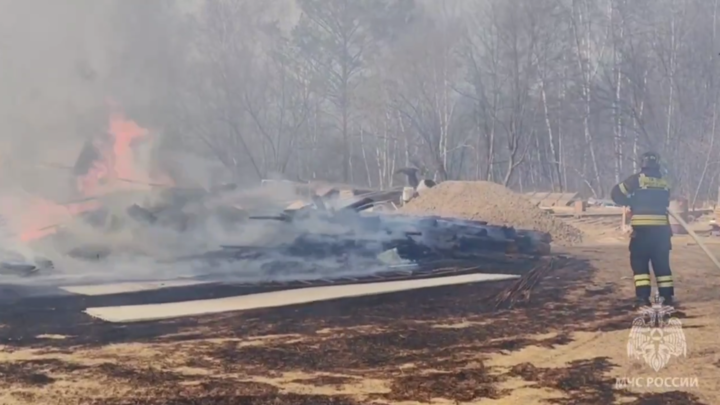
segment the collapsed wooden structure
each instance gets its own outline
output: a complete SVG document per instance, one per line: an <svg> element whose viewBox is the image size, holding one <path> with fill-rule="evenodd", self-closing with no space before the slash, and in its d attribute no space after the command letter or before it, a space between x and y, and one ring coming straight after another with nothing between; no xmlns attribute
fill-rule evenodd
<svg viewBox="0 0 720 405"><path fill-rule="evenodd" d="M319 195L316 191L310 192L310 202L304 201L275 214L258 212L238 205L226 204L221 195L234 189L228 188L209 191L163 190L163 197L156 205L144 206L134 203L127 207L124 213L111 212L102 207L79 216L75 219L102 232L119 232L128 226L141 231L147 227L159 227L177 233L180 238L193 231L193 225L212 215L220 218L224 226L240 233L247 224L259 221L268 221L268 227L273 227L272 222L280 222L295 235L292 241L279 246L266 247L250 246L224 246L218 250L170 260L180 262L189 260L205 263L207 268L220 267L227 268L234 261L255 261L263 264L261 268L269 273L291 272L295 269L322 265L343 267L352 261L363 260L366 265L386 266L391 265L382 255L392 251L395 259L416 264L443 259L472 259L482 260L482 256L513 255L545 255L549 253L551 238L549 234L480 222L432 216L410 216L378 211L377 207L399 197L398 191L344 193L348 198L340 198L343 190L331 187ZM107 259L115 253L121 253L118 246L75 246L66 253L78 259L95 261ZM62 228L51 238L72 238L71 231L63 232ZM317 225L324 223L335 229L334 233L323 233Z"/></svg>

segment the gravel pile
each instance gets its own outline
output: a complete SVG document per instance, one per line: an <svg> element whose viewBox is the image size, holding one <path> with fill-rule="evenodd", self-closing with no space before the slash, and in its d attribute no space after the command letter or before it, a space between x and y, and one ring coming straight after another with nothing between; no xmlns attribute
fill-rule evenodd
<svg viewBox="0 0 720 405"><path fill-rule="evenodd" d="M401 208L401 212L406 214L433 215L481 221L485 221L493 225L503 225L512 226L518 229L528 229L549 233L557 244L569 245L581 243L583 238L583 233L579 230L537 207L523 196L497 183L481 181L468 182L464 181L447 181L437 185L411 201L405 206Z"/></svg>

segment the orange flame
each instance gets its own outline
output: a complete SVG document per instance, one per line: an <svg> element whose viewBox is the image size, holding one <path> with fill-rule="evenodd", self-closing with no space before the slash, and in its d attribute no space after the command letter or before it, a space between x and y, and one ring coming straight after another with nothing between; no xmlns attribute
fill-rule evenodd
<svg viewBox="0 0 720 405"><path fill-rule="evenodd" d="M83 195L88 196L98 193L103 186L109 186L112 191L128 187L132 182L150 184L153 179L144 171L137 167L133 147L136 142L149 136L149 132L132 121L125 118L124 114L117 112L111 115L109 125L109 133L113 145L95 145L102 156L100 160L95 162L91 170L84 176L78 180L78 189ZM166 178L163 183L171 185ZM119 185L124 182L124 187Z"/></svg>
<svg viewBox="0 0 720 405"><path fill-rule="evenodd" d="M134 143L138 140L149 136L149 132L132 121L125 118L124 114L117 112L111 115L109 123L109 134L113 145L95 145L101 155L87 174L77 179L77 190L85 197L96 196L103 188L105 192L117 191L133 187L132 182L149 184L152 180L151 176L136 166L133 150ZM20 229L20 239L25 242L37 239L54 233L58 223L67 221L73 216L99 207L99 203L95 201L88 201L66 205L62 205L36 197L29 204L25 203L21 206L15 206L5 201L0 202L0 207L15 218L13 228ZM172 185L168 178L163 176L162 183ZM18 212L27 213L17 217ZM122 179L126 182L117 182Z"/></svg>
<svg viewBox="0 0 720 405"><path fill-rule="evenodd" d="M129 179L141 181L146 180L150 180L149 176L135 168L132 145L135 140L148 136L148 131L140 127L133 121L128 121L120 114L116 114L111 117L110 126L110 132L114 138L113 151L114 159L114 173L118 178L125 179Z"/></svg>
<svg viewBox="0 0 720 405"><path fill-rule="evenodd" d="M27 242L41 238L52 234L56 232L58 223L66 221L72 217L81 213L98 208L99 204L95 201L90 201L63 206L44 199L37 198L24 205L18 209L15 209L9 212L22 212L25 214L15 218L14 223L10 224L13 228L21 230L19 237L21 241Z"/></svg>

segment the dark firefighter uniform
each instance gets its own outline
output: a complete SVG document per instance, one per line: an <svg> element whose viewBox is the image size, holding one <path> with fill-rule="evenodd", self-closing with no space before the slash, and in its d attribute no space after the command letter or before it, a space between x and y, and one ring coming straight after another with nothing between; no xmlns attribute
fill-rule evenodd
<svg viewBox="0 0 720 405"><path fill-rule="evenodd" d="M659 164L659 155L651 152L642 155L642 170L618 184L612 189L611 198L618 205L630 207L633 232L629 246L631 267L633 271L637 301L639 305L650 305L651 288L650 269L651 263L658 287L658 293L665 305L671 305L674 294L674 287L670 264L671 239L672 235L667 212L670 200L670 190L668 182L662 177Z"/></svg>

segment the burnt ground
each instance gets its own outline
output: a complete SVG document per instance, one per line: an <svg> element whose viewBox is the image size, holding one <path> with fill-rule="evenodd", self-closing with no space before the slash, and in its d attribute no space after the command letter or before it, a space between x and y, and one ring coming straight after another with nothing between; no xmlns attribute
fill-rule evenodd
<svg viewBox="0 0 720 405"><path fill-rule="evenodd" d="M679 296L684 297L681 314L689 347L687 357L674 360L660 375L627 358L625 350L629 328L635 315L630 309L626 247L581 248L570 251L570 257L535 287L528 304L509 310L496 311L493 297L514 282L510 281L451 286L279 308L178 319L170 321L111 324L88 317L80 311L89 304L103 306L102 298L31 299L4 303L0 311L0 403L7 404L347 404L433 403L542 404L712 404L717 402L720 349L714 349L720 323L706 313L716 307L716 275L695 247L676 246L674 259L685 268L678 272ZM700 388L675 387L619 389L615 384L617 376L700 377ZM110 297L104 304L142 300L136 296Z"/></svg>

